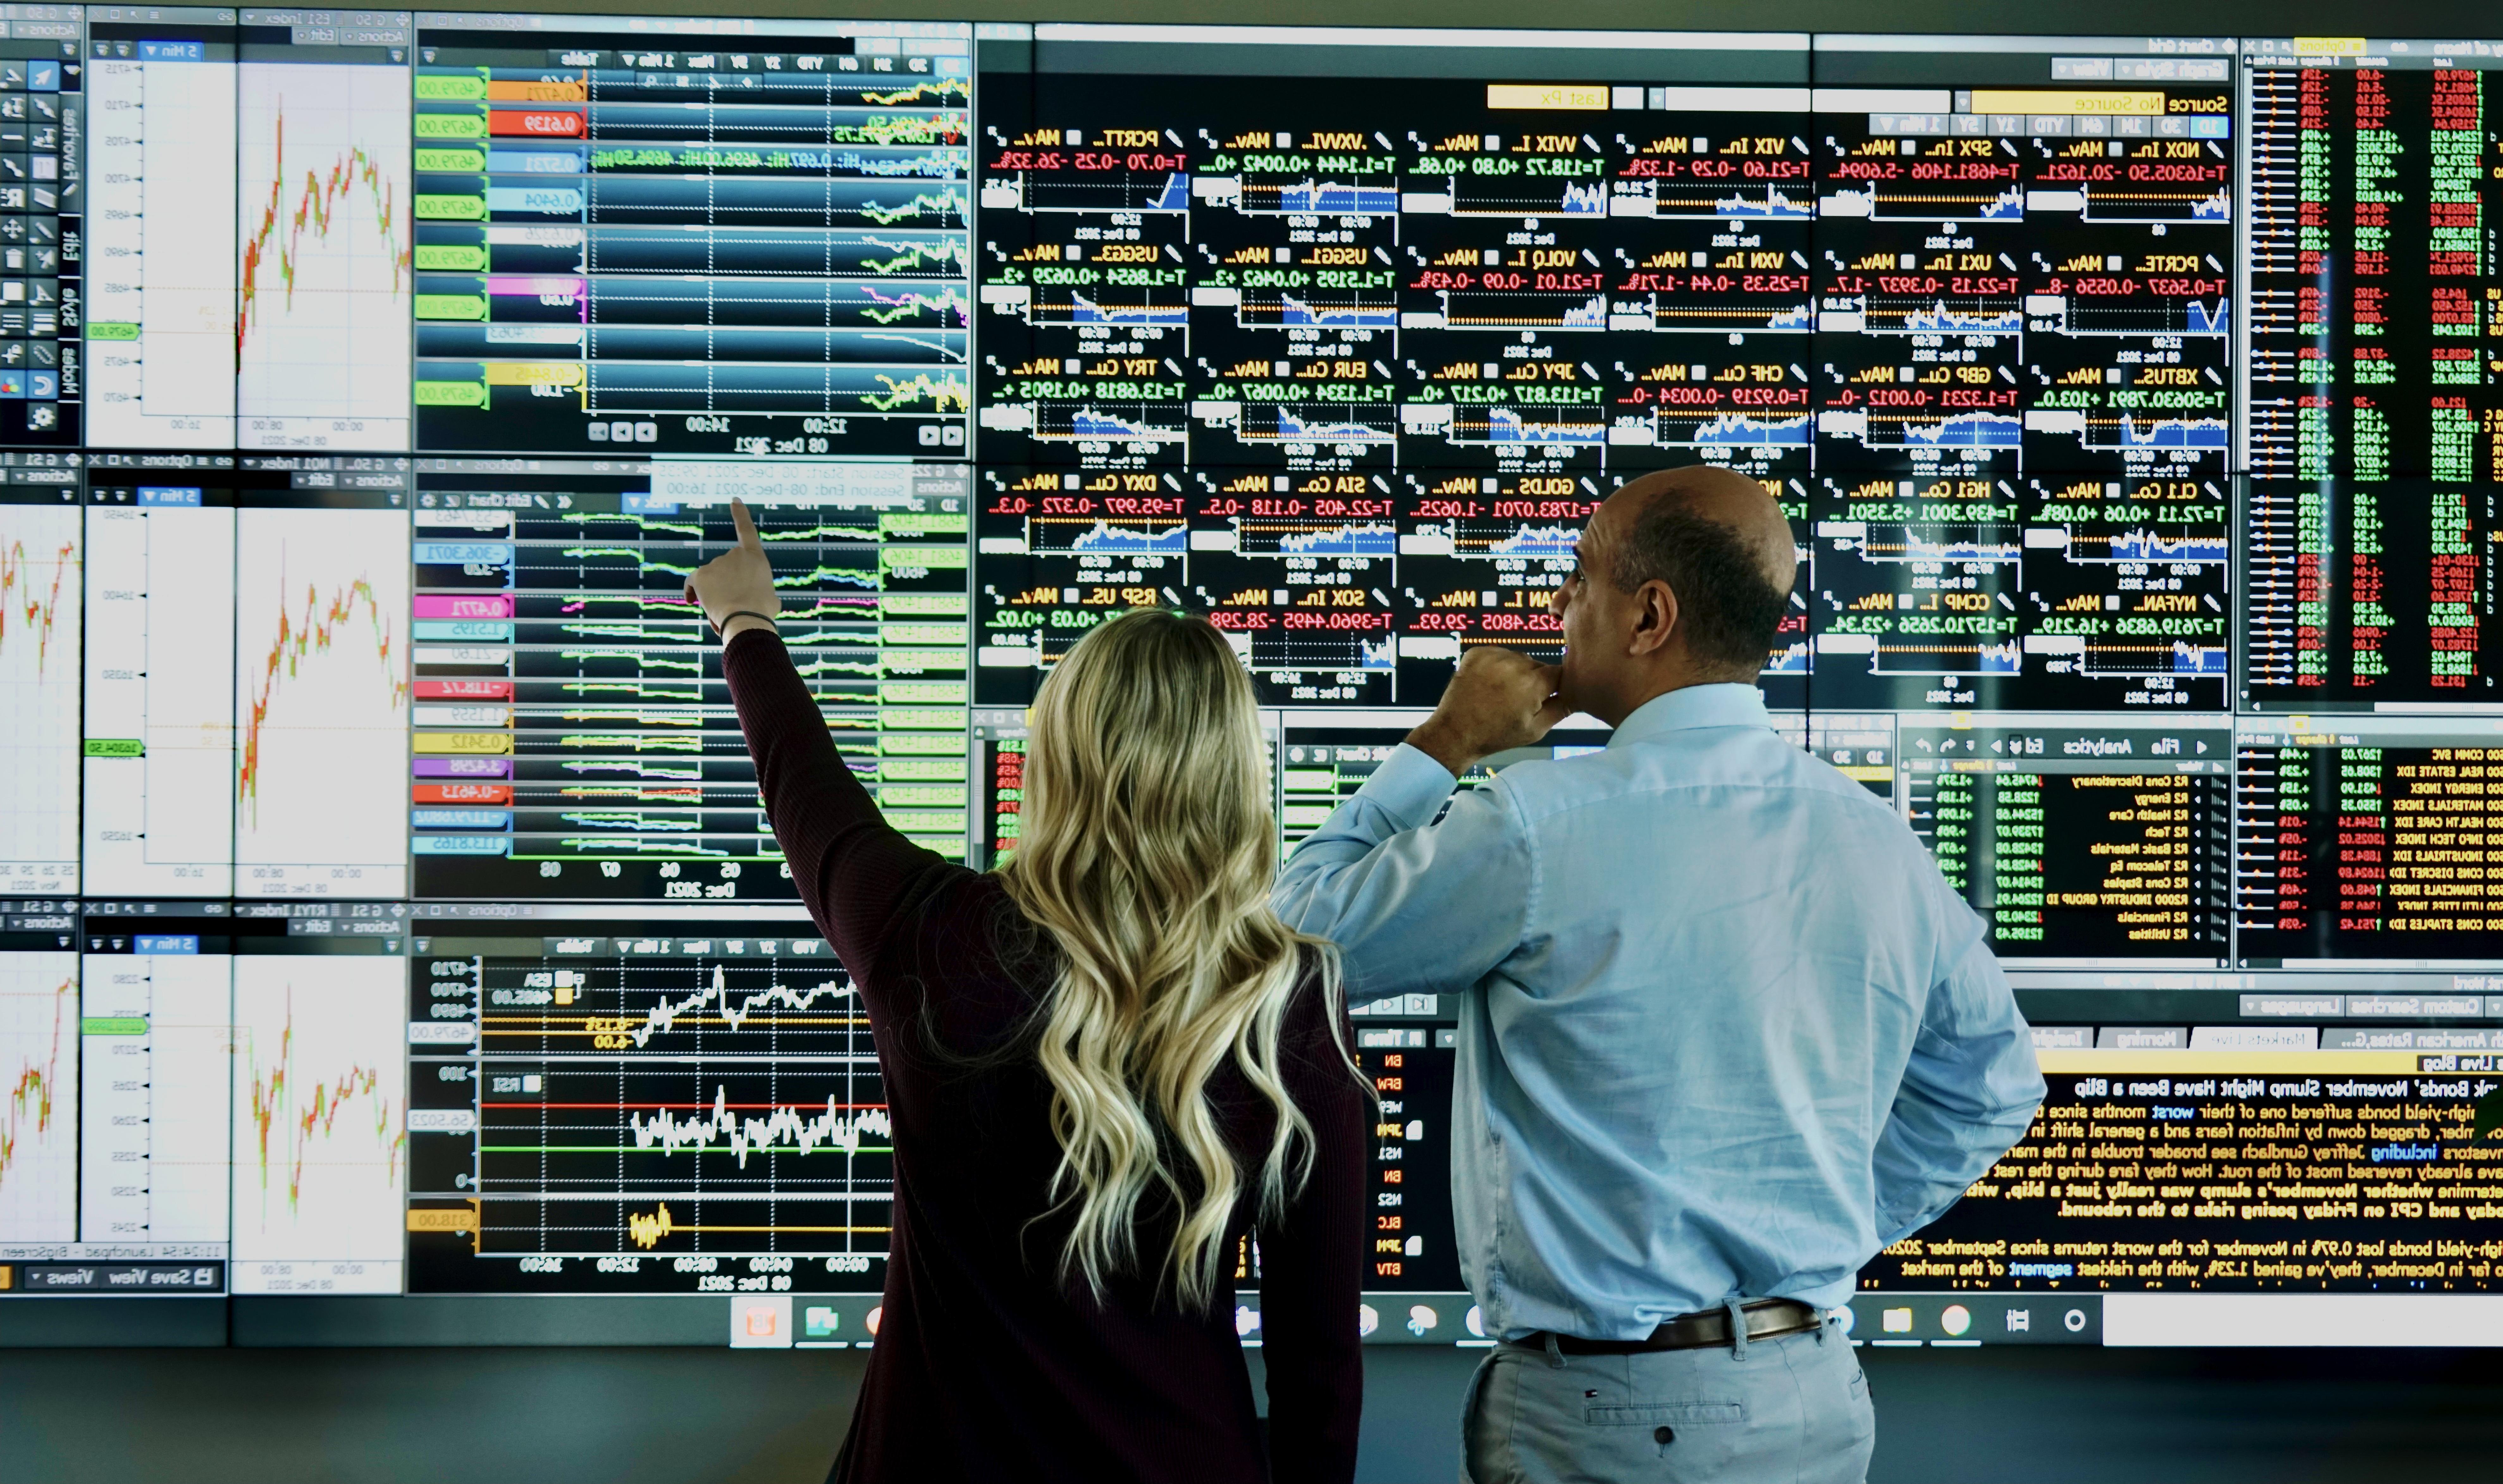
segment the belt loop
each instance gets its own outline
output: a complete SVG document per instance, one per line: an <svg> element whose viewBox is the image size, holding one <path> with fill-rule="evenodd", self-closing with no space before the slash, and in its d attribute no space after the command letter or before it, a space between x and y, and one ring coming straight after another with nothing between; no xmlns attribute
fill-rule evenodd
<svg viewBox="0 0 2503 1484"><path fill-rule="evenodd" d="M1733 1295L1725 1298L1723 1306L1728 1316L1732 1333L1732 1343L1734 1361L1744 1363L1749 1358L1749 1340L1746 1318L1739 1298Z"/></svg>
<svg viewBox="0 0 2503 1484"><path fill-rule="evenodd" d="M1559 1336L1553 1331L1548 1331L1543 1335L1544 1345L1548 1364L1553 1368L1565 1368L1567 1363L1561 1351Z"/></svg>

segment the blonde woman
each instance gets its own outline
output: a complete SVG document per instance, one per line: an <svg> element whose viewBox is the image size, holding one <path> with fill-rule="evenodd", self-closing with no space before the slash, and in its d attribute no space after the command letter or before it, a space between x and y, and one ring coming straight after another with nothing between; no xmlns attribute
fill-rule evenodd
<svg viewBox="0 0 2503 1484"><path fill-rule="evenodd" d="M1333 956L1320 942L1286 930L1267 905L1277 853L1266 761L1248 676L1205 621L1149 609L1112 619L1081 641L1046 683L1033 716L1019 850L1007 868L980 875L913 846L892 829L843 763L776 630L778 597L745 506L733 505L739 544L694 574L687 587L725 638L724 667L771 818L809 912L848 969L873 1023L894 1125L895 1188L882 1322L835 1480L1180 1482L1349 1481L1362 1389L1357 1329L1366 1092L1351 1063ZM1246 1233L1257 1234L1270 1411L1266 1454L1234 1321L1234 1266Z"/></svg>

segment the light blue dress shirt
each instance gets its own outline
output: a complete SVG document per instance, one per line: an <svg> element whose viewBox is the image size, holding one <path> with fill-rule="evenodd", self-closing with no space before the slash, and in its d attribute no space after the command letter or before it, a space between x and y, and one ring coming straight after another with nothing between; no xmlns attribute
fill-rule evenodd
<svg viewBox="0 0 2503 1484"><path fill-rule="evenodd" d="M1939 1216L2023 1134L2044 1091L2029 1034L1975 915L1948 886L1907 825L1863 787L1776 735L1754 686L1717 683L1667 692L1628 716L1604 752L1512 765L1435 822L1456 779L1427 754L1404 745L1286 862L1274 900L1287 923L1342 945L1354 1000L1412 991L1460 994L1453 1138L1454 1205L1461 1266L1492 1332L1636 1340L1666 1319L1738 1298L1782 1296L1828 1308L1845 1301L1866 1260Z"/></svg>

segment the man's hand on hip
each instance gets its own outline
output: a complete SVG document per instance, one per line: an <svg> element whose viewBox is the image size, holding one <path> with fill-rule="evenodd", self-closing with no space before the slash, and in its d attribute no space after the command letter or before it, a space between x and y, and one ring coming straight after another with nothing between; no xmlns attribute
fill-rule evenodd
<svg viewBox="0 0 2503 1484"><path fill-rule="evenodd" d="M1409 735L1408 742L1430 755L1456 776L1489 755L1536 742L1573 708L1557 694L1560 668L1540 665L1516 652L1497 645L1483 645L1468 651L1431 717Z"/></svg>

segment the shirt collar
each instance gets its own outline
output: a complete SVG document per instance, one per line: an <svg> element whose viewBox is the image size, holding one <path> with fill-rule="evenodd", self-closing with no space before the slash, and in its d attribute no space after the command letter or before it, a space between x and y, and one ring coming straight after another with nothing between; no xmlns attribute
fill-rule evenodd
<svg viewBox="0 0 2503 1484"><path fill-rule="evenodd" d="M1647 741L1672 731L1713 727L1749 726L1769 728L1770 723L1759 687L1750 683L1710 683L1684 687L1659 695L1638 707L1616 728L1608 745Z"/></svg>

